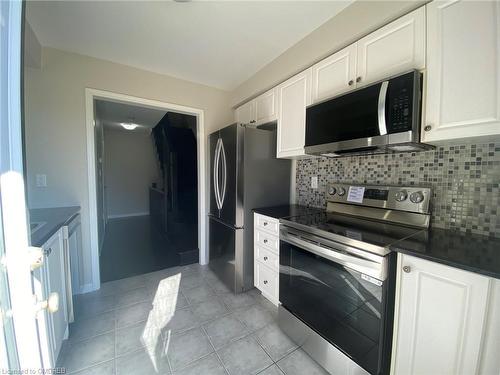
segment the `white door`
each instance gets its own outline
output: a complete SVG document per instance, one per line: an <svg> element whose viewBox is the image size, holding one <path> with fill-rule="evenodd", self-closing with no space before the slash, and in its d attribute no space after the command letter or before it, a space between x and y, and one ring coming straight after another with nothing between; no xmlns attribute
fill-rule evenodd
<svg viewBox="0 0 500 375"><path fill-rule="evenodd" d="M278 117L277 136L278 140L277 149L277 157L288 158L299 157L304 155L306 106L311 105L311 92L312 70L309 68L286 81L278 87Z"/></svg>
<svg viewBox="0 0 500 375"><path fill-rule="evenodd" d="M490 282L487 277L406 255L402 255L399 260L398 275L399 291L397 301L395 325L395 348L393 358L394 374L419 375L438 374L442 375L475 374L478 366Z"/></svg>
<svg viewBox="0 0 500 375"><path fill-rule="evenodd" d="M255 117L256 125L263 124L276 120L277 115L277 111L276 88L270 90L254 99L255 111Z"/></svg>
<svg viewBox="0 0 500 375"><path fill-rule="evenodd" d="M4 255L1 263L5 265L9 285L2 295L1 306L3 310L2 319L3 340L1 345L5 345L0 360L11 369L22 369L37 372L41 369L40 348L38 339L33 296L31 270L32 257L28 243L28 236L23 169L22 133L21 120L21 45L22 5L21 1L1 1L0 6L0 150L0 195L1 205L0 228L0 246ZM5 269L2 269L0 282L5 285ZM15 334L15 344L11 335Z"/></svg>
<svg viewBox="0 0 500 375"><path fill-rule="evenodd" d="M252 101L246 103L236 109L236 122L243 124L246 124L255 123L255 103L252 99Z"/></svg>
<svg viewBox="0 0 500 375"><path fill-rule="evenodd" d="M425 7L422 7L398 19L368 35L357 42L358 53L357 58L357 78L358 84L365 85L385 78L390 76L408 71L412 69L423 69L425 66Z"/></svg>
<svg viewBox="0 0 500 375"><path fill-rule="evenodd" d="M356 80L356 60L357 50L356 43L355 43L319 62L312 67L312 102L315 103L330 97L335 96L352 89L356 87L355 78Z"/></svg>
<svg viewBox="0 0 500 375"><path fill-rule="evenodd" d="M427 90L424 128L421 139L425 142L500 134L500 3L496 1L436 1L427 5Z"/></svg>

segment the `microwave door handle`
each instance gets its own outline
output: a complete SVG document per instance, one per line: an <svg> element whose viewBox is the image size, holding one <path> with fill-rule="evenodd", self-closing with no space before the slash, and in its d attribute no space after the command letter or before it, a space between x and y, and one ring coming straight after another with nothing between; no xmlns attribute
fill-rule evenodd
<svg viewBox="0 0 500 375"><path fill-rule="evenodd" d="M378 101L378 123L379 131L380 135L386 135L387 133L386 118L385 114L386 110L386 105L387 91L389 83L389 81L383 81L381 84Z"/></svg>
<svg viewBox="0 0 500 375"><path fill-rule="evenodd" d="M301 249L338 264L373 277L380 280L385 280L385 272L382 264L338 252L330 248L325 248L319 245L313 244L300 238L285 232L280 232L280 240L296 246Z"/></svg>

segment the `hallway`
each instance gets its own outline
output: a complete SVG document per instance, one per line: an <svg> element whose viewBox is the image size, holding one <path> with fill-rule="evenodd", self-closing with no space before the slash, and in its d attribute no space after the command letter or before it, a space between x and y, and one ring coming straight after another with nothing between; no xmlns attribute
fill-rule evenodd
<svg viewBox="0 0 500 375"><path fill-rule="evenodd" d="M197 231L192 231L190 236L183 233L173 233L168 238L163 234L151 223L150 216L137 216L125 218L110 219L107 225L100 260L101 282L116 280L151 272L188 263L197 262L197 236L191 235Z"/></svg>

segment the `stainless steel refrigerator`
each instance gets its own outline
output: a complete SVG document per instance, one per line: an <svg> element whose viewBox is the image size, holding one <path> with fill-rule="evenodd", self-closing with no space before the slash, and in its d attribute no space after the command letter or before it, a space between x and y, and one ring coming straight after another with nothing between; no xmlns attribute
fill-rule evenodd
<svg viewBox="0 0 500 375"><path fill-rule="evenodd" d="M209 136L210 158L210 199L209 222L209 266L230 289L237 293L250 289L253 285L253 208L285 204L289 204L291 161L276 158L276 131L252 128L239 124L233 124L213 133Z"/></svg>

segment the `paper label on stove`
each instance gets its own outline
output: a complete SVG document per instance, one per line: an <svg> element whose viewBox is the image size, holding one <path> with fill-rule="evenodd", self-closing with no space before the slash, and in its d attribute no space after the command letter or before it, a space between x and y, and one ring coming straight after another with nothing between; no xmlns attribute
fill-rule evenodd
<svg viewBox="0 0 500 375"><path fill-rule="evenodd" d="M362 203L365 189L365 187L354 186L350 186L349 188L347 200L349 202L358 203Z"/></svg>
<svg viewBox="0 0 500 375"><path fill-rule="evenodd" d="M364 280L369 282L378 286L382 286L382 281L379 280L367 275L363 274L361 274L361 278Z"/></svg>
<svg viewBox="0 0 500 375"><path fill-rule="evenodd" d="M359 232L350 230L346 230L345 233L346 236L352 239L353 239L357 240L362 241L362 234Z"/></svg>

